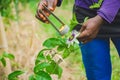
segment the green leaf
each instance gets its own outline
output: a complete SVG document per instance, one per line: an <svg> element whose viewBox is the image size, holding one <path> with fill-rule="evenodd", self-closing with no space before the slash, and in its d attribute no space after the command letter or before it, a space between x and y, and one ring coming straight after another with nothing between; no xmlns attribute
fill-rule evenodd
<svg viewBox="0 0 120 80"><path fill-rule="evenodd" d="M5 68L6 65L6 61L4 57L0 57L2 58L0 60Z"/></svg>
<svg viewBox="0 0 120 80"><path fill-rule="evenodd" d="M35 80L52 80L52 79L50 75L44 71L41 71L37 72L35 76Z"/></svg>
<svg viewBox="0 0 120 80"><path fill-rule="evenodd" d="M94 3L94 4L90 6L91 9L98 8L100 8L100 5L98 3Z"/></svg>
<svg viewBox="0 0 120 80"><path fill-rule="evenodd" d="M70 53L75 53L77 50L77 53L80 49L78 44L76 42L74 45L69 47L70 48L66 50L69 50Z"/></svg>
<svg viewBox="0 0 120 80"><path fill-rule="evenodd" d="M9 74L8 76L8 80L13 80L19 76L20 75L24 73L25 72L21 71L17 70L18 71L15 71Z"/></svg>
<svg viewBox="0 0 120 80"><path fill-rule="evenodd" d="M15 55L5 52L3 53L3 57L10 58L8 59L12 60L16 57L13 56Z"/></svg>
<svg viewBox="0 0 120 80"><path fill-rule="evenodd" d="M47 55L46 58L49 62L50 61L52 60L52 57L49 55Z"/></svg>
<svg viewBox="0 0 120 80"><path fill-rule="evenodd" d="M103 1L104 0L99 0L98 3L95 3L88 8L94 9L95 8L100 8Z"/></svg>
<svg viewBox="0 0 120 80"><path fill-rule="evenodd" d="M50 64L46 62L42 62L44 63L41 63L35 66L34 69L34 73L36 73L40 71L49 66L50 66Z"/></svg>
<svg viewBox="0 0 120 80"><path fill-rule="evenodd" d="M4 57L0 56L0 62L1 60L1 59Z"/></svg>
<svg viewBox="0 0 120 80"><path fill-rule="evenodd" d="M75 12L74 14L73 12L73 16L71 20L70 21L70 31L78 24L79 24L76 18Z"/></svg>
<svg viewBox="0 0 120 80"><path fill-rule="evenodd" d="M61 45L60 44L57 48L57 51L63 51L65 48L65 46Z"/></svg>
<svg viewBox="0 0 120 80"><path fill-rule="evenodd" d="M73 13L72 19L70 21L70 31L72 31L75 26L79 24L80 25L82 25L82 23L79 23L77 20L75 13Z"/></svg>
<svg viewBox="0 0 120 80"><path fill-rule="evenodd" d="M46 68L46 72L51 73L49 74L54 74L58 75L59 79L61 77L62 73L62 69L55 61L51 61L50 66Z"/></svg>
<svg viewBox="0 0 120 80"><path fill-rule="evenodd" d="M85 17L84 22L86 22L89 18L90 17Z"/></svg>
<svg viewBox="0 0 120 80"><path fill-rule="evenodd" d="M48 48L54 48L59 45L61 45L61 41L59 39L55 38L50 38L46 40L45 40L43 44L43 46L47 47Z"/></svg>
<svg viewBox="0 0 120 80"><path fill-rule="evenodd" d="M35 80L35 75L30 75L29 78L29 80Z"/></svg>
<svg viewBox="0 0 120 80"><path fill-rule="evenodd" d="M62 56L63 59L68 57L70 54L69 50L66 48L63 53Z"/></svg>
<svg viewBox="0 0 120 80"><path fill-rule="evenodd" d="M45 60L44 51L49 50L50 49L43 49L38 53L35 63L35 65L39 64L40 61Z"/></svg>
<svg viewBox="0 0 120 80"><path fill-rule="evenodd" d="M62 78L61 77L63 71L61 67L59 67L58 70L58 78Z"/></svg>

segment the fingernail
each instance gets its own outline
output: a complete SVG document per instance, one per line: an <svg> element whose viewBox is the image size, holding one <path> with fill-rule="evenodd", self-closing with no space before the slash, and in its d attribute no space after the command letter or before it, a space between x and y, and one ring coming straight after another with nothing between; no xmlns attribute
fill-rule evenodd
<svg viewBox="0 0 120 80"><path fill-rule="evenodd" d="M47 20L45 23L49 24L49 22Z"/></svg>
<svg viewBox="0 0 120 80"><path fill-rule="evenodd" d="M51 11L54 11L54 8L53 7L49 7L50 12Z"/></svg>
<svg viewBox="0 0 120 80"><path fill-rule="evenodd" d="M46 20L45 16L44 18L43 16L43 20Z"/></svg>
<svg viewBox="0 0 120 80"><path fill-rule="evenodd" d="M43 18L43 16L44 15L40 14L40 17Z"/></svg>

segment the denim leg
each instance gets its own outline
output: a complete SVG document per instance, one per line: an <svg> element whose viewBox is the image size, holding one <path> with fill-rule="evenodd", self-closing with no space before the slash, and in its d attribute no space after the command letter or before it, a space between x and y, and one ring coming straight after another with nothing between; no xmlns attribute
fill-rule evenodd
<svg viewBox="0 0 120 80"><path fill-rule="evenodd" d="M111 38L111 39L115 46L120 57L120 38Z"/></svg>
<svg viewBox="0 0 120 80"><path fill-rule="evenodd" d="M82 53L82 57L86 72L87 79L90 80L111 80L111 69L112 71L111 66L110 54L109 39L95 39L85 44L80 44L81 51Z"/></svg>

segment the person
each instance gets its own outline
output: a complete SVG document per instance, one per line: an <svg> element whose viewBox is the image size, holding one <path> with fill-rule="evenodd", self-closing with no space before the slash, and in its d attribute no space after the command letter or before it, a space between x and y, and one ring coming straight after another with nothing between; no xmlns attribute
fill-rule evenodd
<svg viewBox="0 0 120 80"><path fill-rule="evenodd" d="M79 45L81 49L83 62L85 67L86 75L88 80L111 80L112 66L111 67L110 52L110 40L113 42L118 52L119 56L120 56L120 18L120 10L119 12L120 6L120 0L110 0L112 1L107 0L103 0L102 3L99 8L95 8L91 9L90 6L93 5L99 1L97 0L75 0L74 10L73 8L73 10L75 14L78 21L78 22L82 23L83 22L85 17L89 17L89 18L86 22L85 21L81 27L81 25L77 25L74 29L80 31L80 35L78 38L79 42L80 41L84 43ZM38 6L37 14L36 17L43 22L48 23L47 19L39 12L39 9L42 9L48 17L50 15L44 8L42 5L45 4L48 8L49 10L54 11L57 5L59 7L62 2L62 0L41 0Z"/></svg>

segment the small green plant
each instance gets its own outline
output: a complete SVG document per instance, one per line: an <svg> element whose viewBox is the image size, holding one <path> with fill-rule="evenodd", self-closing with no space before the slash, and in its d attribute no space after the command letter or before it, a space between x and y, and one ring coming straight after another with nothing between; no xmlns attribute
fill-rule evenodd
<svg viewBox="0 0 120 80"><path fill-rule="evenodd" d="M43 45L45 48L41 50L37 56L35 63L34 72L34 74L29 77L29 80L52 80L51 75L53 74L58 75L58 78L60 78L62 74L63 70L62 72L62 69L59 64L63 61L65 60L62 60L66 58L72 53L73 53L79 49L77 44L71 45L68 49L68 44L66 44L66 40L68 40L64 37L65 38L58 37L56 38L50 38L44 41Z"/></svg>
<svg viewBox="0 0 120 80"><path fill-rule="evenodd" d="M6 63L6 58L11 59L9 60L14 60L15 58L15 56L13 54L5 52L4 51L0 57L0 61L5 68L7 64ZM18 76L24 73L23 71L17 70L13 72L8 75L8 80L18 80Z"/></svg>

